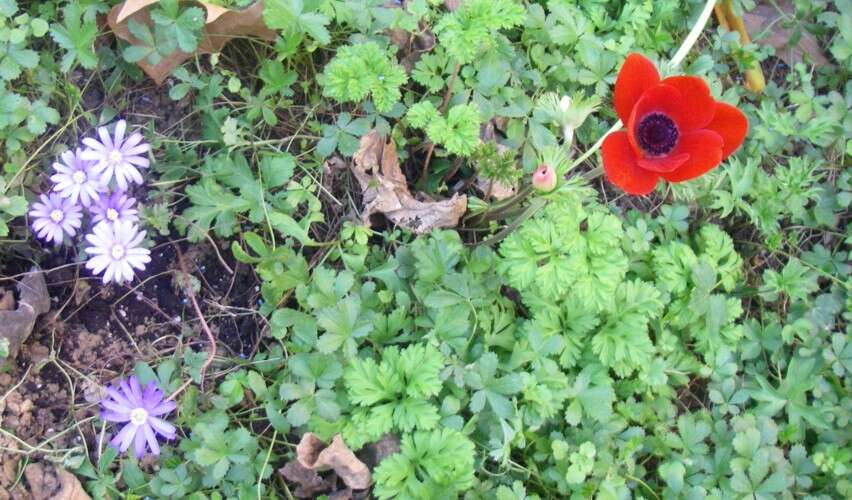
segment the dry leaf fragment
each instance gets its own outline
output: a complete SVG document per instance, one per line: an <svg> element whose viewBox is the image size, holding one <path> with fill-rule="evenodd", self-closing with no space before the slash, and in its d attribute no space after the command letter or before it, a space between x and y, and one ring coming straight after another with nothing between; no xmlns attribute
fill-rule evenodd
<svg viewBox="0 0 852 500"><path fill-rule="evenodd" d="M299 498L314 498L320 493L330 490L333 486L332 482L324 479L315 471L303 466L297 459L289 462L283 467L279 469L279 473L287 480L298 485L297 489L294 491L294 495Z"/></svg>
<svg viewBox="0 0 852 500"><path fill-rule="evenodd" d="M15 310L8 310L0 311L0 337L8 340L9 359L14 359L20 347L30 334L38 316L49 311L50 307L50 301L43 272L34 267L17 285L20 299Z"/></svg>
<svg viewBox="0 0 852 500"><path fill-rule="evenodd" d="M32 463L25 468L24 474L29 486L30 494L33 500L91 500L91 497L87 494L78 480L73 474L46 464Z"/></svg>
<svg viewBox="0 0 852 500"><path fill-rule="evenodd" d="M371 468L375 468L387 457L400 452L400 440L398 436L390 433L385 433L378 441L365 445L359 452L359 457Z"/></svg>
<svg viewBox="0 0 852 500"><path fill-rule="evenodd" d="M365 205L362 216L366 224L370 224L370 217L376 213L382 213L395 224L409 229L418 234L423 234L436 228L455 227L467 208L467 196L456 194L450 199L437 201L428 200L422 201L415 199L407 187L407 181L400 168L398 156L393 141L387 141L375 129L361 138L359 149L354 155L350 167L362 190Z"/></svg>
<svg viewBox="0 0 852 500"><path fill-rule="evenodd" d="M791 0L778 0L771 3L762 3L758 5L750 12L743 13L742 18L746 28L756 43L774 47L778 57L791 67L797 63L803 61L806 53L810 62L817 66L823 66L829 64L829 60L825 56L815 37L806 31L803 31L797 44L789 48L788 44L793 36L791 30L784 27L784 17L790 18L795 17L795 6ZM768 33L764 34L768 27Z"/></svg>
<svg viewBox="0 0 852 500"><path fill-rule="evenodd" d="M207 11L202 36L195 54L215 53L220 52L226 43L235 38L253 36L269 41L276 39L276 33L265 26L262 18L263 10L263 1L261 0L242 10L233 10L204 2L197 2ZM107 22L113 32L120 38L133 44L141 43L129 31L127 25L131 19L148 26L152 23L147 9L159 0L128 0L112 8L107 17ZM144 59L137 63L145 72L150 77L159 85L169 76L174 69L194 55L177 50L155 65L151 65Z"/></svg>
<svg viewBox="0 0 852 500"><path fill-rule="evenodd" d="M333 470L350 489L361 490L368 488L372 482L370 471L345 444L340 434L335 435L331 444L327 445L311 432L304 434L297 448L297 460L300 465L313 471Z"/></svg>

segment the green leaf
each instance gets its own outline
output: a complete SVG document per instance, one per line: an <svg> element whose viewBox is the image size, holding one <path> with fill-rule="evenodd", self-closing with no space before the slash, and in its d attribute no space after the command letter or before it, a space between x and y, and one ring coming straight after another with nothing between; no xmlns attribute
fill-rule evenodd
<svg viewBox="0 0 852 500"><path fill-rule="evenodd" d="M520 392L523 388L523 382L519 374L515 373L500 377L496 377L499 361L495 353L487 352L482 355L477 362L475 371L471 371L466 374L466 382L476 391L471 400L471 411L477 413L482 410L487 400L490 407L498 417L507 418L511 416L513 412L512 402L506 397Z"/></svg>
<svg viewBox="0 0 852 500"><path fill-rule="evenodd" d="M317 312L317 324L326 331L319 338L317 342L317 349L324 353L331 353L341 349L347 357L354 357L358 342L369 334L373 327L371 315L366 311L362 310L360 297L350 296L340 301L337 305L325 308Z"/></svg>
<svg viewBox="0 0 852 500"><path fill-rule="evenodd" d="M331 42L331 37L326 27L331 21L329 17L321 13L312 11L306 12L303 0L269 0L264 3L263 18L266 25L271 29L289 32L295 32L309 35L323 46Z"/></svg>
<svg viewBox="0 0 852 500"><path fill-rule="evenodd" d="M201 36L201 31L205 22L205 15L204 10L198 7L190 7L179 12L178 0L160 0L156 8L151 11L151 19L163 30L163 34L167 39L174 40L180 50L186 53L193 53L198 46Z"/></svg>
<svg viewBox="0 0 852 500"><path fill-rule="evenodd" d="M97 66L98 58L94 50L94 43L98 33L96 21L82 21L83 13L78 3L69 3L63 10L63 24L54 23L50 30L51 36L58 45L66 51L62 58L61 70L66 73L70 71L77 61L86 69L93 69ZM134 51L130 51L130 58L137 56ZM145 57L145 53L137 61ZM124 56L127 57L127 49Z"/></svg>

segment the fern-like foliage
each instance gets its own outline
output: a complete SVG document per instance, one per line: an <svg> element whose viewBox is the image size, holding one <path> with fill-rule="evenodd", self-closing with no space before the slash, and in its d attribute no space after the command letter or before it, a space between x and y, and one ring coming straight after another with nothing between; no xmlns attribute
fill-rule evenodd
<svg viewBox="0 0 852 500"><path fill-rule="evenodd" d="M409 110L407 116L409 123L416 128L425 129L427 135L432 142L442 145L448 152L463 156L469 156L481 142L479 137L481 118L478 107L473 103L453 106L448 112L446 117L442 116L432 103L427 101L413 105Z"/></svg>
<svg viewBox="0 0 852 500"><path fill-rule="evenodd" d="M742 258L735 251L732 239L716 225L706 225L700 229L694 248L686 243L674 241L653 250L653 264L658 288L669 292L671 296L667 314L671 326L681 329L695 341L697 350L706 353L713 351L725 344L733 345L743 335L742 327L734 322L744 313L739 299L718 292L731 292L741 279Z"/></svg>
<svg viewBox="0 0 852 500"><path fill-rule="evenodd" d="M376 483L373 492L379 499L397 498L410 499L455 498L459 492L471 487L474 477L474 445L466 436L457 431L446 428L442 428L429 431L418 431L402 437L399 452L383 460L375 470L374 475Z"/></svg>
<svg viewBox="0 0 852 500"><path fill-rule="evenodd" d="M615 293L627 271L628 261L619 244L624 231L618 218L609 214L601 205L583 203L589 193L584 189L566 196L542 210L539 216L526 223L508 237L500 248L502 259L498 267L507 277L510 284L520 290L533 292L523 296L534 310L570 297L591 311L601 311L610 307Z"/></svg>
<svg viewBox="0 0 852 500"><path fill-rule="evenodd" d="M435 30L441 44L450 56L460 64L467 64L472 62L480 52L493 46L496 32L522 24L525 16L525 11L521 3L516 0L465 0L458 10L443 16L437 24Z"/></svg>
<svg viewBox="0 0 852 500"><path fill-rule="evenodd" d="M403 67L391 59L387 52L373 42L339 48L334 58L329 62L320 78L323 89L323 94L340 102L361 102L370 95L378 112L388 112L401 98L400 87L407 82L407 76Z"/></svg>
<svg viewBox="0 0 852 500"><path fill-rule="evenodd" d="M342 431L346 442L356 448L392 430L410 432L415 429L427 430L434 428L439 419L438 408L429 400L440 392L442 385L439 375L445 364L443 355L432 345L416 344L401 350L396 347L388 347L383 351L381 363L376 363L372 358L352 360L344 373L344 381L350 401L359 407L353 411L352 424Z"/></svg>

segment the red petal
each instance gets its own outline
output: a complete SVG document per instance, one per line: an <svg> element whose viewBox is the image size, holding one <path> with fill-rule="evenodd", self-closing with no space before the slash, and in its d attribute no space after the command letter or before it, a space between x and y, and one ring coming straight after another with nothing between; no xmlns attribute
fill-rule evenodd
<svg viewBox="0 0 852 500"><path fill-rule="evenodd" d="M641 168L637 165L637 158L632 149L626 132L620 131L609 134L605 139L601 148L604 170L609 181L628 193L635 195L644 195L653 191L658 179L658 174Z"/></svg>
<svg viewBox="0 0 852 500"><path fill-rule="evenodd" d="M671 172L681 166L689 160L689 154L685 153L677 154L673 152L666 156L657 158L645 157L638 158L637 163L640 167L644 169L662 173L665 172Z"/></svg>
<svg viewBox="0 0 852 500"><path fill-rule="evenodd" d="M714 131L722 137L724 143L722 149L722 159L726 158L736 150L741 145L748 130L748 120L740 110L735 107L725 103L717 102L715 109L715 114L712 120L706 127L707 130Z"/></svg>
<svg viewBox="0 0 852 500"><path fill-rule="evenodd" d="M645 92L634 107L627 124L631 144L637 153L641 153L641 149L636 141L634 131L637 124L647 115L651 113L660 113L670 117L678 126L681 122L684 109L682 97L677 89L668 85L659 84L652 87Z"/></svg>
<svg viewBox="0 0 852 500"><path fill-rule="evenodd" d="M671 182L680 182L692 179L702 175L719 164L722 158L722 151L723 141L721 136L709 130L699 130L685 133L681 137L673 155L685 153L689 154L689 159L676 170L667 173L661 172L660 176Z"/></svg>
<svg viewBox="0 0 852 500"><path fill-rule="evenodd" d="M678 124L683 131L695 130L705 127L712 119L716 111L715 102L707 85L702 79L694 76L674 76L662 80L661 84L669 85L677 89L682 96L684 109L681 113L681 120Z"/></svg>
<svg viewBox="0 0 852 500"><path fill-rule="evenodd" d="M631 53L625 60L616 80L614 92L614 105L617 115L626 126L633 108L647 89L659 83L660 77L656 68L650 60L638 53Z"/></svg>

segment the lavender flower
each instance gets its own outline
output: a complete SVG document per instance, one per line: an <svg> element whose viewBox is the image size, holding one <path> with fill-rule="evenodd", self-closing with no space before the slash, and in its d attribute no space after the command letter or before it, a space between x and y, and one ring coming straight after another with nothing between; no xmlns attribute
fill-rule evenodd
<svg viewBox="0 0 852 500"><path fill-rule="evenodd" d="M117 221L127 221L134 222L138 221L138 210L134 208L135 198L129 197L122 191L116 191L108 196L102 196L97 203L93 204L90 210L92 217L92 222L95 224L102 221L116 222Z"/></svg>
<svg viewBox="0 0 852 500"><path fill-rule="evenodd" d="M65 151L61 156L62 163L57 162L52 165L56 173L50 178L54 183L53 190L59 193L63 198L67 198L75 203L79 200L83 206L88 207L100 197L99 192L104 189L99 177L91 171L92 162L81 158L81 151L79 147L75 152Z"/></svg>
<svg viewBox="0 0 852 500"><path fill-rule="evenodd" d="M32 222L32 227L38 238L44 239L48 242L52 240L58 245L63 242L64 234L73 237L81 226L82 213L80 207L70 199L62 198L58 193L52 193L48 196L41 193L40 198L41 202L34 202L28 215L36 219Z"/></svg>
<svg viewBox="0 0 852 500"><path fill-rule="evenodd" d="M137 167L144 168L149 167L149 160L142 155L150 150L150 145L143 142L143 137L140 133L135 132L125 139L126 123L123 119L116 123L114 136L110 136L106 127L99 127L98 132L100 141L90 138L83 139L83 144L90 148L82 152L82 159L95 161L93 168L95 172L101 175L101 181L107 185L114 176L117 184L121 190L127 190L129 181L140 184L144 181Z"/></svg>
<svg viewBox="0 0 852 500"><path fill-rule="evenodd" d="M107 422L127 423L113 438L110 444L121 452L127 451L132 441L136 457L141 458L145 455L147 445L153 455L159 455L160 451L157 435L169 440L176 438L176 430L173 425L158 417L169 413L177 407L173 401L164 401L164 394L153 381L147 384L143 390L136 376L131 376L126 380L122 380L118 387L110 387L106 389L108 397L101 401L102 409L101 418Z"/></svg>
<svg viewBox="0 0 852 500"><path fill-rule="evenodd" d="M92 234L86 235L86 239L92 246L86 249L87 254L91 256L85 266L95 274L103 273L103 284L113 281L119 284L133 279L134 275L133 269L144 270L146 264L151 261L149 249L138 247L145 236L145 231L139 232L137 226L130 221L118 221L113 223L106 221L98 223L94 228Z"/></svg>

